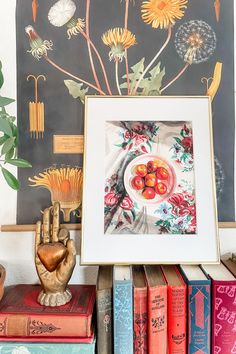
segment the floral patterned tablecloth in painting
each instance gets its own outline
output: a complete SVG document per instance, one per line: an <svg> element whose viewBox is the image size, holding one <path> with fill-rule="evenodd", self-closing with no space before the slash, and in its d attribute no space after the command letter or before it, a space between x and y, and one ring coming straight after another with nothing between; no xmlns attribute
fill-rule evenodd
<svg viewBox="0 0 236 354"><path fill-rule="evenodd" d="M105 175L104 218L104 233L110 234L195 234L197 227L195 201L194 164L192 127L190 122L184 122L144 121L140 122L128 121L116 122L106 122L106 142ZM150 154L155 155L164 160L173 168L175 176L175 182L173 192L160 202L146 205L139 202L128 194L124 182L124 174L127 167L132 160L137 157L146 154Z"/></svg>

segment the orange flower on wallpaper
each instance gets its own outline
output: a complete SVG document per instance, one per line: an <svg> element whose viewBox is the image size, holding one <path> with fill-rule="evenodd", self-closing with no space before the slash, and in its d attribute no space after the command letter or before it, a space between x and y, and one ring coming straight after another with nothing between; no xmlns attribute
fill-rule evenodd
<svg viewBox="0 0 236 354"><path fill-rule="evenodd" d="M79 168L72 168L68 167L66 168L60 168L50 169L46 171L38 174L40 175L32 177L34 178L29 178L29 181L32 182L31 187L42 187L47 189L50 191L52 204L59 202L64 215L64 221L70 221L70 213L75 210L81 206L82 196L82 187L83 179L82 170Z"/></svg>
<svg viewBox="0 0 236 354"><path fill-rule="evenodd" d="M188 0L150 0L148 1L144 1L141 6L142 18L145 23L150 24L155 28L165 29L174 24L176 20L181 19L184 15L184 11L187 6Z"/></svg>
<svg viewBox="0 0 236 354"><path fill-rule="evenodd" d="M102 40L105 45L109 46L111 50L110 49L109 56L110 60L114 59L115 60L122 61L122 60L125 55L125 50L136 44L136 39L135 35L131 33L128 29L122 28L113 28L104 33L102 37Z"/></svg>
<svg viewBox="0 0 236 354"><path fill-rule="evenodd" d="M217 92L220 85L222 72L222 64L221 62L217 62L215 66L214 72L213 79L210 86L207 91L206 95L210 96L212 100L213 100Z"/></svg>

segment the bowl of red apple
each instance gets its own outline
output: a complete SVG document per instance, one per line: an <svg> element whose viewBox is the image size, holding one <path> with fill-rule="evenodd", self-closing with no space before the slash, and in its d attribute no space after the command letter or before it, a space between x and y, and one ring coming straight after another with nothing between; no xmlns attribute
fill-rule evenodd
<svg viewBox="0 0 236 354"><path fill-rule="evenodd" d="M175 187L176 179L175 171L169 162L168 162L162 157L150 154L145 154L139 156L135 158L130 162L126 168L124 175L124 184L127 192L133 200L143 204L156 204L161 202L167 199L173 192Z"/></svg>

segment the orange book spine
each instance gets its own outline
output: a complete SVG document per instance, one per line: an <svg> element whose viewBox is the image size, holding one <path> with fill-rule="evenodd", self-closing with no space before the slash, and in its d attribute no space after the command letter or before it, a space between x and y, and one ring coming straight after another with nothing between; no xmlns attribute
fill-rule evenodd
<svg viewBox="0 0 236 354"><path fill-rule="evenodd" d="M186 300L187 292L186 285L181 286L168 286L168 354L187 354L186 344L187 346L186 333L186 325L187 317Z"/></svg>
<svg viewBox="0 0 236 354"><path fill-rule="evenodd" d="M0 336L9 337L13 336L14 337L24 337L22 336L31 337L45 336L50 337L90 337L92 334L92 328L91 326L92 316L83 316L79 317L68 314L69 315L61 315L63 314L54 315L12 314L8 314L0 314Z"/></svg>
<svg viewBox="0 0 236 354"><path fill-rule="evenodd" d="M168 352L167 351L167 285L161 286L151 287L153 288L148 288L148 354L164 353Z"/></svg>

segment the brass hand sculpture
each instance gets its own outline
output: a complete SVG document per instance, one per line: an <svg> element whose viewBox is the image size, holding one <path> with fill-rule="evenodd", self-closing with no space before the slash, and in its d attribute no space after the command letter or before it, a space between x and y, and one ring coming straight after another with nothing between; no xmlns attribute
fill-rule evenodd
<svg viewBox="0 0 236 354"><path fill-rule="evenodd" d="M36 225L35 244L35 263L38 275L40 279L43 288L38 297L38 301L41 305L50 306L60 306L68 303L71 299L72 295L67 285L71 277L76 261L76 253L74 241L70 239L68 230L64 229L60 229L60 204L56 202L52 208L52 225L50 219L51 212L50 208L45 209L43 216L43 224L39 220Z"/></svg>

